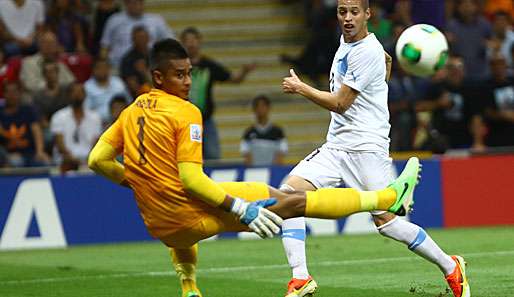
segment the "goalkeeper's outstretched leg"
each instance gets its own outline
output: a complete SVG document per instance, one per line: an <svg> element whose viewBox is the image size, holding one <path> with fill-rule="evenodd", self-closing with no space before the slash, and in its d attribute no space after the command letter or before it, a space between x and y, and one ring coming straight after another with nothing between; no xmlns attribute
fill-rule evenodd
<svg viewBox="0 0 514 297"><path fill-rule="evenodd" d="M360 191L350 188L333 188L319 189L315 191L285 193L274 188L270 187L270 197L277 197L278 203L267 208L284 219L301 216L327 219L336 219L359 212L378 210L384 210L403 216L410 211L413 204L412 195L416 185L419 180L421 167L418 159L414 157L409 159L403 171L397 179L386 188L378 191Z"/></svg>

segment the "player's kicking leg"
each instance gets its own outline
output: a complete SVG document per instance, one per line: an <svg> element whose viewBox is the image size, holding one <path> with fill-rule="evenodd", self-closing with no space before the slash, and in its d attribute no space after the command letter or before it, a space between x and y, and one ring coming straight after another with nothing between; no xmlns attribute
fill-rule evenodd
<svg viewBox="0 0 514 297"><path fill-rule="evenodd" d="M287 230L283 225L283 241L289 241L284 244L289 263L293 271L293 277L289 283L286 297L292 297L311 296L317 290L317 285L314 279L309 275L306 267L304 241L305 235L303 218L296 218L298 219L287 220ZM412 195L419 178L420 168L419 160L411 157L400 176L387 188L397 195L397 199L388 210L396 213L400 215L404 215L409 211L412 206ZM344 191L348 191L353 192L353 189L321 189L315 192L331 192L336 193ZM323 197L330 205L332 197L323 194ZM281 190L286 193L294 190L293 188L287 189L283 187ZM313 215L308 213L306 211L306 215ZM300 255L301 259L297 259ZM298 246L295 250L296 245Z"/></svg>
<svg viewBox="0 0 514 297"><path fill-rule="evenodd" d="M399 219L390 214L385 214L378 217L391 216L391 218L386 220L384 224L378 227L379 232L383 235L405 244L413 252L427 260L437 265L442 272L455 297L470 297L470 289L466 274L464 260L459 256L450 256L444 252L423 228L413 223Z"/></svg>
<svg viewBox="0 0 514 297"><path fill-rule="evenodd" d="M383 213L385 214L374 215L374 219L380 233L385 236L406 244L410 250L429 261L437 265L443 273L455 297L470 297L470 289L466 275L465 267L465 263L462 257L458 256L450 256L444 252L426 232L423 228L415 224L398 218L394 215L390 213ZM400 191L402 184L395 183Z"/></svg>
<svg viewBox="0 0 514 297"><path fill-rule="evenodd" d="M279 199L277 204L268 208L284 219L295 217L308 217L328 219L336 219L360 212L375 210L384 210L402 216L409 212L413 203L413 192L418 181L421 168L418 159L414 157L409 159L403 171L398 178L385 189L376 191L361 191L351 188L324 188L313 191L290 193L284 193L275 189L270 189L270 195Z"/></svg>

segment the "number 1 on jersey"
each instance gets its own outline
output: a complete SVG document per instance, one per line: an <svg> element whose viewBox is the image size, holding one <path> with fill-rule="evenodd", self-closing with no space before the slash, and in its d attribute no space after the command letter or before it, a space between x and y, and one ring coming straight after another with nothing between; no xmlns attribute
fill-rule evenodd
<svg viewBox="0 0 514 297"><path fill-rule="evenodd" d="M145 155L144 138L144 131L145 119L143 116L139 117L137 122L139 126L138 138L139 142L138 153L139 151L139 165L145 165L147 162Z"/></svg>

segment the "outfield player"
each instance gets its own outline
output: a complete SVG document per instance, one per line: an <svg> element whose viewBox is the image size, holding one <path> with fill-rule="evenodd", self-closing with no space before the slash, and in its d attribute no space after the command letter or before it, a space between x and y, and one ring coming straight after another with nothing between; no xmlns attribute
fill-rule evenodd
<svg viewBox="0 0 514 297"><path fill-rule="evenodd" d="M262 183L215 183L202 172L202 120L200 111L186 99L191 85L191 63L185 50L178 42L172 39L166 39L155 44L151 52L150 62L154 87L149 93L141 95L128 107L102 136L90 154L89 167L115 182L132 188L145 225L151 234L170 247L175 269L181 280L183 295L188 297L201 296L195 282L195 270L197 259L197 242L224 231L254 231L262 237L271 237L279 232L282 219L304 215L323 218L336 218L360 211L380 209L403 213L410 208L410 197L418 177L419 163L415 157L407 165L403 175L389 187L379 191L359 192L353 189L321 189L314 192L285 194ZM118 163L115 158L122 152L124 157L124 165Z"/></svg>
<svg viewBox="0 0 514 297"><path fill-rule="evenodd" d="M392 162L389 156L389 114L387 104L388 87L386 81L386 63L383 48L373 33L368 33L367 22L370 16L369 4L367 0L338 0L337 15L342 32L341 44L334 58L330 75L330 92L321 91L302 82L291 69L291 76L283 80L283 92L300 94L322 107L331 111L331 122L325 144L299 163L292 171L281 189L285 191L290 190L313 190L317 188L338 187L343 186L366 190L380 189L387 185L394 179ZM461 256L450 256L443 252L439 247L422 228L412 223L399 219L392 213L382 211L372 212L375 224L382 235L404 243L411 250L439 267L443 273L454 295L459 297L471 295L466 277L464 261ZM313 293L318 285L308 273L305 252L305 219L295 218L283 222L283 242L287 257L294 275L288 286L287 297L295 297Z"/></svg>

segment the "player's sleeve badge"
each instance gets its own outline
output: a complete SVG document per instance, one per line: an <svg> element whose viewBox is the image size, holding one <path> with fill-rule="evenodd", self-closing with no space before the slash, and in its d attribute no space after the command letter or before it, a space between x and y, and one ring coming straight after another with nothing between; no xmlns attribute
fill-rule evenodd
<svg viewBox="0 0 514 297"><path fill-rule="evenodd" d="M191 141L196 142L202 142L202 129L201 125L197 124L190 124L190 137Z"/></svg>

